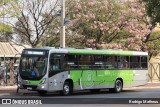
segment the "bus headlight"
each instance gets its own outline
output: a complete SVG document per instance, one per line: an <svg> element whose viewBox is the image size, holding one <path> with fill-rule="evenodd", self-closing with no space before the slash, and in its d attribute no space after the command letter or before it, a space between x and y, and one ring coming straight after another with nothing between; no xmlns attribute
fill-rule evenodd
<svg viewBox="0 0 160 107"><path fill-rule="evenodd" d="M42 79L43 80L39 83L41 84L44 84L46 82L46 78Z"/></svg>

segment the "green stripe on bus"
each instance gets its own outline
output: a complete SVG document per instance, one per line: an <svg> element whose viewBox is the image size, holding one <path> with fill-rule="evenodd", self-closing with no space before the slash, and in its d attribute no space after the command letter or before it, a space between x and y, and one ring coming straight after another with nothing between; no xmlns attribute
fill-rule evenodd
<svg viewBox="0 0 160 107"><path fill-rule="evenodd" d="M114 55L133 55L134 53L135 52L129 51L122 51L108 50L84 50L78 49L74 50L76 49L73 49L69 50L69 53L74 54L101 54Z"/></svg>
<svg viewBox="0 0 160 107"><path fill-rule="evenodd" d="M42 80L29 80L28 79L27 84L36 85L40 84Z"/></svg>
<svg viewBox="0 0 160 107"><path fill-rule="evenodd" d="M116 79L118 78L122 78L123 82L123 84L129 84L133 83L134 78L133 71L134 70L71 70L70 73L71 78L74 82L74 86L76 86L80 85L80 81L83 85L93 85L91 84L98 85L113 84L114 84Z"/></svg>

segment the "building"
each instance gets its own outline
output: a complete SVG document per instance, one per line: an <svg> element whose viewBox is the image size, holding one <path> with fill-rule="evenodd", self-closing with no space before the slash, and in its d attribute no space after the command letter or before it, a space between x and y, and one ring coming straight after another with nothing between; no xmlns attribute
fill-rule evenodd
<svg viewBox="0 0 160 107"><path fill-rule="evenodd" d="M1 85L11 85L15 84L15 79L14 81L15 77L14 78L15 74L16 73L17 73L18 66L19 64L18 65L19 60L18 60L20 57L23 49L26 48L31 48L31 46L25 45L22 46L18 45L8 42L0 42L0 76L1 76L0 78L4 80L7 80L5 81L4 81L0 80L1 81L0 84Z"/></svg>

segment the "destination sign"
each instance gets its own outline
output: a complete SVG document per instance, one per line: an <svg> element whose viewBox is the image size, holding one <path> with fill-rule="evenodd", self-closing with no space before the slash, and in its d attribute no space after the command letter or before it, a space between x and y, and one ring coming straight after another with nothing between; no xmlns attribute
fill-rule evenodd
<svg viewBox="0 0 160 107"><path fill-rule="evenodd" d="M25 51L25 54L34 55L44 55L45 53L46 52L38 51Z"/></svg>

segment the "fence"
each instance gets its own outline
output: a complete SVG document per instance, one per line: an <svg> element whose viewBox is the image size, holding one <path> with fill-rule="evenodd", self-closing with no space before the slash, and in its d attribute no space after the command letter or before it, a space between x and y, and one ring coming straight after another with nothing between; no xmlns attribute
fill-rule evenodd
<svg viewBox="0 0 160 107"><path fill-rule="evenodd" d="M13 62L8 62L10 63L5 63L5 65L1 66L0 69L0 86L5 86L16 85L17 83L17 76L18 68L14 66L13 67Z"/></svg>
<svg viewBox="0 0 160 107"><path fill-rule="evenodd" d="M149 62L148 69L149 73L148 78L149 82L160 82L160 63L154 62L150 63Z"/></svg>

